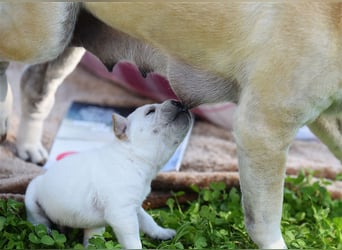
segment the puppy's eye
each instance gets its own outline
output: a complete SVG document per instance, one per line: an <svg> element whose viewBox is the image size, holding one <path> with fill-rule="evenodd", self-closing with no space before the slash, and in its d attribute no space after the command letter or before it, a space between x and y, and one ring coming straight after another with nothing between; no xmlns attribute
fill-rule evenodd
<svg viewBox="0 0 342 250"><path fill-rule="evenodd" d="M155 107L151 107L146 111L145 116L151 115L151 114L155 113L156 110Z"/></svg>

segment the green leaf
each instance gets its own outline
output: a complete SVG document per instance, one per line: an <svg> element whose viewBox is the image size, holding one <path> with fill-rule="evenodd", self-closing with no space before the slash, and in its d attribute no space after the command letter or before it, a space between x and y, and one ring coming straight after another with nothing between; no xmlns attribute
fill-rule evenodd
<svg viewBox="0 0 342 250"><path fill-rule="evenodd" d="M176 249L184 249L184 245L180 242L176 242L174 245Z"/></svg>
<svg viewBox="0 0 342 250"><path fill-rule="evenodd" d="M55 242L49 235L45 235L40 239L42 240L40 240L42 244L46 245L51 246L55 244Z"/></svg>
<svg viewBox="0 0 342 250"><path fill-rule="evenodd" d="M342 181L342 173L340 173L336 175L336 180Z"/></svg>
<svg viewBox="0 0 342 250"><path fill-rule="evenodd" d="M203 193L203 197L204 201L211 201L212 194L210 190L204 190Z"/></svg>
<svg viewBox="0 0 342 250"><path fill-rule="evenodd" d="M41 238L46 235L47 235L47 230L45 226L41 224L35 226L35 231L38 237Z"/></svg>
<svg viewBox="0 0 342 250"><path fill-rule="evenodd" d="M207 245L207 241L205 237L204 236L200 236L196 238L195 241L195 248L202 249L206 247L207 247L208 243Z"/></svg>
<svg viewBox="0 0 342 250"><path fill-rule="evenodd" d="M172 215L173 212L175 203L175 200L171 198L169 198L166 203L166 204L170 210Z"/></svg>
<svg viewBox="0 0 342 250"><path fill-rule="evenodd" d="M30 243L31 242L37 244L41 243L40 242L40 240L34 233L30 233L29 236Z"/></svg>
<svg viewBox="0 0 342 250"><path fill-rule="evenodd" d="M75 249L84 249L84 246L82 244L78 243L72 248Z"/></svg>
<svg viewBox="0 0 342 250"><path fill-rule="evenodd" d="M105 245L106 249L113 249L118 248L118 244L116 244L112 241L107 241L106 243L105 241Z"/></svg>
<svg viewBox="0 0 342 250"><path fill-rule="evenodd" d="M1 216L0 217L0 233L2 231L5 225L6 219L5 217Z"/></svg>
<svg viewBox="0 0 342 250"><path fill-rule="evenodd" d="M210 184L210 188L215 191L222 191L226 189L226 186L224 182L218 182L216 183L214 182Z"/></svg>
<svg viewBox="0 0 342 250"><path fill-rule="evenodd" d="M197 193L201 192L200 191L200 188L198 186L191 184L190 186L191 190Z"/></svg>
<svg viewBox="0 0 342 250"><path fill-rule="evenodd" d="M62 245L67 241L66 236L63 234L58 233L57 231L53 230L52 232L52 236L54 240L57 244Z"/></svg>

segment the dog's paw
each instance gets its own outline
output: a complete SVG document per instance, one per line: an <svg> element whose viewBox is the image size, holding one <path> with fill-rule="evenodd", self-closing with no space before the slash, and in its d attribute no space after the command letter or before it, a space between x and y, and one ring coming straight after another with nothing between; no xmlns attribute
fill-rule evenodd
<svg viewBox="0 0 342 250"><path fill-rule="evenodd" d="M171 239L172 238L176 235L176 231L172 229L166 228L160 228L156 234L155 234L153 238L163 240Z"/></svg>
<svg viewBox="0 0 342 250"><path fill-rule="evenodd" d="M44 165L47 160L48 156L48 153L41 143L37 143L31 144L17 143L16 145L17 151L18 156L22 159L26 161L29 161L36 164L40 165Z"/></svg>

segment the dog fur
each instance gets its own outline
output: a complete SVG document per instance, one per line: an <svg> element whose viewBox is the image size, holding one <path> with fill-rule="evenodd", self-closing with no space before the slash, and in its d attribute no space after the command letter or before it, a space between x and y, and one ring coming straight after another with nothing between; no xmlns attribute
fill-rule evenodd
<svg viewBox="0 0 342 250"><path fill-rule="evenodd" d="M338 159L342 159L341 113L342 53L342 2L305 2L256 3L248 2L238 3L221 1L208 3L195 2L107 3L84 2L80 7L81 11L85 9L92 14L103 29L99 29L93 39L82 31L82 22L76 23L74 33L80 36L70 44L81 45L95 54L109 67L118 60L126 56L144 69L155 70L167 76L174 90L181 100L191 108L205 102L234 101L238 104L234 125L234 133L238 148L239 168L246 228L253 241L261 248L286 248L280 229L285 165L288 148L297 130L305 124L325 143ZM47 63L31 67L31 72L47 66L47 70L42 76L25 73L27 82L23 82L25 98L38 107L46 95L36 90L38 86L49 86L49 82L58 85L65 77L64 72L53 78L49 75L55 72L53 65L61 65L61 61L74 56L77 52L67 53L63 52L59 58ZM39 153L37 159L34 155L40 145L40 134L31 141L25 140L24 132L19 131L18 138L24 138L18 145L18 149L26 143L31 145L22 148L25 157L37 162L45 158ZM24 121L41 125L47 111L40 112L36 107L24 114ZM144 48L141 59L136 48ZM72 68L77 64L72 60L66 67ZM126 39L130 40L129 47L124 47ZM38 93L39 101L31 97ZM108 28L112 32L100 33ZM110 42L114 35L117 39ZM107 45L100 49L103 42ZM35 118L32 114L40 114Z"/></svg>
<svg viewBox="0 0 342 250"><path fill-rule="evenodd" d="M25 202L29 221L35 224L44 224L50 228L52 222L61 226L85 228L84 242L86 246L93 232L101 232L100 227L110 225L124 248L131 249L142 249L139 233L139 228L153 238L162 239L172 238L176 233L173 229L165 229L157 225L153 218L145 212L141 206L144 200L150 191L150 185L152 180L172 155L178 146L183 140L191 124L191 115L176 101L167 101L161 104L144 105L136 110L126 118L113 114L113 126L116 137L112 143L102 148L69 156L59 161L48 169L44 174L37 177L29 184L25 197Z"/></svg>

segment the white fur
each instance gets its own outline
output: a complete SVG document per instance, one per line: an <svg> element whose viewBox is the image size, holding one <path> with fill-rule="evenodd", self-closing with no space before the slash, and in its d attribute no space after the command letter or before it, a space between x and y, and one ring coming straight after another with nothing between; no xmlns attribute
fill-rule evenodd
<svg viewBox="0 0 342 250"><path fill-rule="evenodd" d="M86 242L93 232L106 225L111 225L119 241L123 247L133 249L141 248L139 233L139 228L153 238L164 239L172 238L175 234L174 230L161 228L154 221L141 207L142 203L150 191L150 183L162 166L166 163L183 139L189 127L191 118L188 113L180 110L168 100L162 104L146 105L138 109L128 117L124 124L118 116L114 116L114 130L118 137L109 145L100 149L68 156L55 164L44 174L34 179L28 186L25 198L28 218L32 223L40 223L50 226L49 220L59 225L86 229L84 242ZM147 113L152 108L156 112ZM119 127L119 123L125 125Z"/></svg>

